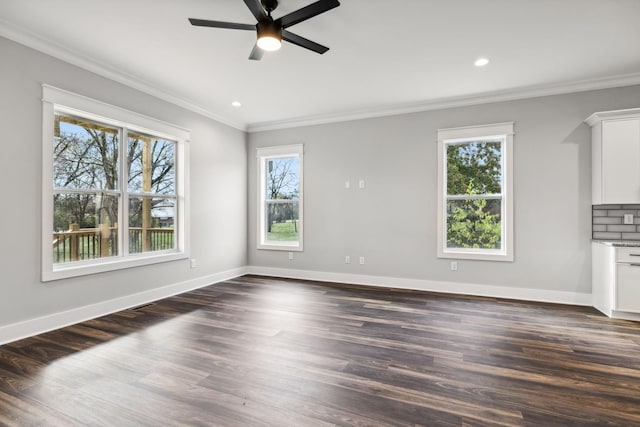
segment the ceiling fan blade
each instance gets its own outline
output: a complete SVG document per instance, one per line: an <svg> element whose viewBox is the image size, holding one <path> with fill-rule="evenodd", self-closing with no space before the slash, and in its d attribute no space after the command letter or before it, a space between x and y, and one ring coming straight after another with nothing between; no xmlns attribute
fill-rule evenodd
<svg viewBox="0 0 640 427"><path fill-rule="evenodd" d="M259 22L263 20L268 16L261 3L260 0L244 0L244 2L254 16Z"/></svg>
<svg viewBox="0 0 640 427"><path fill-rule="evenodd" d="M282 30L282 38L287 41L294 44L307 49L311 50L320 54L323 54L330 49L329 48L290 32L286 30Z"/></svg>
<svg viewBox="0 0 640 427"><path fill-rule="evenodd" d="M251 24L233 23L229 22L217 21L205 20L199 19L189 18L190 23L195 26L211 27L220 28L232 29L249 30L256 30L256 26Z"/></svg>
<svg viewBox="0 0 640 427"><path fill-rule="evenodd" d="M264 50L258 47L257 42L254 46L252 51L249 57L250 60L261 60L262 56L263 56Z"/></svg>
<svg viewBox="0 0 640 427"><path fill-rule="evenodd" d="M307 6L290 13L275 20L275 22L285 28L289 27L306 20L332 9L340 5L339 0L319 0ZM246 2L250 0L245 0Z"/></svg>

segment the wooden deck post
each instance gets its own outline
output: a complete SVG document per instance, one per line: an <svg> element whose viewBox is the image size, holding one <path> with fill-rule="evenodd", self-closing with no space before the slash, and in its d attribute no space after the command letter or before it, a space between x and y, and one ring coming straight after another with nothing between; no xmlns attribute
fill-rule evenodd
<svg viewBox="0 0 640 427"><path fill-rule="evenodd" d="M100 239L99 257L101 258L109 256L109 243L111 232L110 228L108 224L99 224L99 235Z"/></svg>
<svg viewBox="0 0 640 427"><path fill-rule="evenodd" d="M70 255L71 261L75 261L79 260L79 247L80 243L79 239L79 235L75 233L71 233L70 238ZM79 224L75 223L69 225L69 232L75 232L80 230Z"/></svg>

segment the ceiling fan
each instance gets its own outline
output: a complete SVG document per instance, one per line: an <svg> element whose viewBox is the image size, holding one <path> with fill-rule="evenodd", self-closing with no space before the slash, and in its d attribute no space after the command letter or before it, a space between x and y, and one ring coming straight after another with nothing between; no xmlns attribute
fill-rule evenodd
<svg viewBox="0 0 640 427"><path fill-rule="evenodd" d="M252 60L261 60L264 51L274 51L279 49L283 40L321 54L325 53L329 48L290 32L287 28L330 10L340 5L339 0L320 0L274 20L270 14L278 7L278 0L243 0L258 22L256 25L189 18L191 25L198 26L257 31L257 40L249 57Z"/></svg>

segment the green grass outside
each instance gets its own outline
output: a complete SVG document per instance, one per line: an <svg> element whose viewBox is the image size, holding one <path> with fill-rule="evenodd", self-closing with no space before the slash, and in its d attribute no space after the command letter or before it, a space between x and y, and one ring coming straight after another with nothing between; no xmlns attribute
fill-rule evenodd
<svg viewBox="0 0 640 427"><path fill-rule="evenodd" d="M267 241L298 241L299 221L295 221L290 221L272 224L271 231L267 233Z"/></svg>

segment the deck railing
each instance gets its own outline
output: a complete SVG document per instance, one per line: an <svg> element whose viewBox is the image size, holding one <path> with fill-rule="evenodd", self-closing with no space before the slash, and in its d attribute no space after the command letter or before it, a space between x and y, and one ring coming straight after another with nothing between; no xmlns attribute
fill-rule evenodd
<svg viewBox="0 0 640 427"><path fill-rule="evenodd" d="M53 263L59 263L108 257L118 255L118 228L102 224L96 228L90 228L80 229L78 224L71 224L69 231L53 232ZM174 249L174 230L170 228L155 228L129 227L129 253L138 253Z"/></svg>

